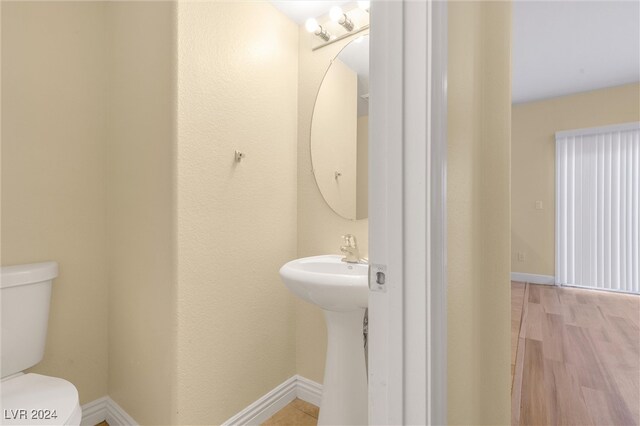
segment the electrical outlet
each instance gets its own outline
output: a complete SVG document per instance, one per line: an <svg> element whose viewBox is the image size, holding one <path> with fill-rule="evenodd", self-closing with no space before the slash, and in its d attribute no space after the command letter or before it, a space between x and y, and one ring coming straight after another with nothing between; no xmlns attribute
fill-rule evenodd
<svg viewBox="0 0 640 426"><path fill-rule="evenodd" d="M517 260L523 262L525 261L525 254L522 252L517 252Z"/></svg>
<svg viewBox="0 0 640 426"><path fill-rule="evenodd" d="M537 210L541 210L543 209L543 205L542 201L536 201L535 204L535 209Z"/></svg>

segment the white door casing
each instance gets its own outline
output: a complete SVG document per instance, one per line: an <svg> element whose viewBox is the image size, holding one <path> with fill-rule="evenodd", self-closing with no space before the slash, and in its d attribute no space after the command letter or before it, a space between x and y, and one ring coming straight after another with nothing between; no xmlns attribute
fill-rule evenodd
<svg viewBox="0 0 640 426"><path fill-rule="evenodd" d="M446 424L446 119L447 7L445 2L431 1L376 1L371 5L371 36L369 194L369 252L371 264L386 266L386 281L381 290L371 291L369 299L369 424Z"/></svg>

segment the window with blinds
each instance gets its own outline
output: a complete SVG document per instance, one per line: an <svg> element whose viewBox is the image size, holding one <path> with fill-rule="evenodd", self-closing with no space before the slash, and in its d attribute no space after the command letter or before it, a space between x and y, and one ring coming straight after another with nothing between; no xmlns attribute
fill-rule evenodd
<svg viewBox="0 0 640 426"><path fill-rule="evenodd" d="M629 123L620 125L560 132L556 133L556 284L634 293L640 293L640 123Z"/></svg>

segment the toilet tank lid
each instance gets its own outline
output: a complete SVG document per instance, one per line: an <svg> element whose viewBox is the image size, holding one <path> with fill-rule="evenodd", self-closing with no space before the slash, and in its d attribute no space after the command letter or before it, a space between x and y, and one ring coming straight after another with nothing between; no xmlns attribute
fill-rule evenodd
<svg viewBox="0 0 640 426"><path fill-rule="evenodd" d="M53 279L58 276L58 263L52 261L50 262L46 262L8 266L2 266L0 269L0 288L5 288L41 282Z"/></svg>

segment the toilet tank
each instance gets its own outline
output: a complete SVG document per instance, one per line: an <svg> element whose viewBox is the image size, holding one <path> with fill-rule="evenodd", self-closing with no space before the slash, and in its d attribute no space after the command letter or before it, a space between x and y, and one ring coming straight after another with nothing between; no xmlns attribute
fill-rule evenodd
<svg viewBox="0 0 640 426"><path fill-rule="evenodd" d="M50 301L52 280L58 275L58 264L54 262L39 263L1 267L0 281L1 335L0 355L1 377L5 377L22 371L40 362L43 358L46 339Z"/></svg>

